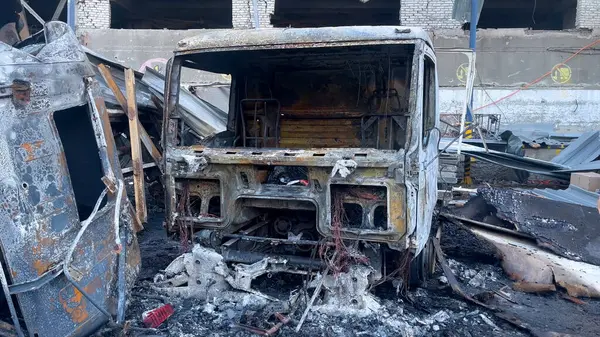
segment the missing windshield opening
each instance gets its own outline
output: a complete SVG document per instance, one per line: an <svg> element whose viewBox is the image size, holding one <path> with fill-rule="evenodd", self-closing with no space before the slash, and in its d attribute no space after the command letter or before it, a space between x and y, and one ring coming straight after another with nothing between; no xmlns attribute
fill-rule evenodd
<svg viewBox="0 0 600 337"><path fill-rule="evenodd" d="M105 187L101 180L104 175L93 128L88 111L88 106L84 105L55 112L53 115L55 124L61 141L74 194L80 220L86 220L91 213L96 203L99 196Z"/></svg>

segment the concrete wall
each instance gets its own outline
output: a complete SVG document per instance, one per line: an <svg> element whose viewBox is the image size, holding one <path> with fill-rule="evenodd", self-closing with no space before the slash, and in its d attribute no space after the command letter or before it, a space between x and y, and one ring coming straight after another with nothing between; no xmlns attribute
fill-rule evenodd
<svg viewBox="0 0 600 337"><path fill-rule="evenodd" d="M538 32L533 33L522 30L480 30L478 41L477 67L480 75L476 78L476 90L474 98L474 107L481 107L511 93L544 74L551 72L536 84L498 103L476 112L502 114L502 123L553 123L558 130L575 132L600 128L600 70L597 53L583 52L567 63L569 71L553 76L553 68L564 61L580 48L600 38L600 33ZM199 33L203 30L178 31L156 30L96 30L83 31L81 38L88 47L99 53L139 70L149 66L163 73L166 62L179 40ZM461 66L468 62L465 55L444 53L443 48L468 47L468 38L462 30L432 32L437 50L442 113L460 113L464 96L464 84L460 75ZM192 85L202 85L227 82L227 78L219 74L190 71L183 74L183 82Z"/></svg>
<svg viewBox="0 0 600 337"><path fill-rule="evenodd" d="M241 29L255 28L255 13L253 7L253 0L232 0L232 23L234 28ZM275 9L275 0L256 0L258 16L259 28L266 28L271 27L270 20L271 14L273 14Z"/></svg>
<svg viewBox="0 0 600 337"><path fill-rule="evenodd" d="M478 114L500 114L502 126L513 124L547 123L553 124L556 132L567 133L596 130L600 129L600 90L546 89L533 89L522 91L511 97L494 104L492 103L514 92L514 89L489 89L477 88L474 93L473 102L475 109L491 104L489 107L474 111ZM447 88L440 89L440 111L445 114L458 114L462 111L464 102L466 96L464 88Z"/></svg>
<svg viewBox="0 0 600 337"><path fill-rule="evenodd" d="M110 28L111 19L110 0L77 0L76 5L76 29L101 29Z"/></svg>
<svg viewBox="0 0 600 337"><path fill-rule="evenodd" d="M581 48L600 39L600 33L548 31L544 32L534 32L516 29L506 30L479 30L478 35L477 69L478 75L475 80L474 109L482 107L506 96L512 96L475 112L489 114L501 114L502 124L535 123L553 123L557 131L566 132L575 132L587 130L600 129L600 70L597 53L584 51L563 65L565 61ZM461 113L464 100L464 76L468 61L466 55L445 53L443 48L464 48L468 46L468 38L463 31L436 31L433 35L438 58L439 80L441 89L440 100L442 113ZM536 83L523 89L525 85L537 80Z"/></svg>

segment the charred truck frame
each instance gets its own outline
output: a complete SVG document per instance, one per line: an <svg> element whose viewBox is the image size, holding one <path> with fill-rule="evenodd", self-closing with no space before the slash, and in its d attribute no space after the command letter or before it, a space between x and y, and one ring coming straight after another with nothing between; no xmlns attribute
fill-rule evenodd
<svg viewBox="0 0 600 337"><path fill-rule="evenodd" d="M307 269L329 267L341 271L352 261L370 264L375 271L372 282L385 279L394 271L413 270L411 279L422 279L432 261L428 242L433 211L437 198L437 157L439 140L436 59L430 38L423 29L385 26L292 29L212 30L195 37L181 41L167 67L165 117L163 133L169 230L189 234L192 230L203 245L215 248L227 262L252 263L268 260L285 268L271 266L271 271L301 272ZM192 69L232 75L227 130L203 139L189 137L188 127L176 109L182 73Z"/></svg>
<svg viewBox="0 0 600 337"><path fill-rule="evenodd" d="M64 22L48 22L43 30L13 47L0 42L0 111L2 115L0 146L0 220L2 224L0 231L0 281L2 288L1 312L10 313L14 327L6 336L88 336L107 322L124 323L127 291L133 284L140 267L140 255L131 215L131 206L128 202L107 111L100 95L93 68L75 35Z"/></svg>

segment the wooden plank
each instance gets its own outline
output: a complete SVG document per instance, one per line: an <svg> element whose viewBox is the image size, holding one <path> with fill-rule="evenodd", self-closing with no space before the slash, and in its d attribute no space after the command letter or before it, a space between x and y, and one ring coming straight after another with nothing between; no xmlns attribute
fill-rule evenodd
<svg viewBox="0 0 600 337"><path fill-rule="evenodd" d="M140 223L147 223L147 212L145 196L144 179L144 174L142 164L142 155L140 135L140 124L137 115L137 107L135 87L135 75L132 69L125 69L125 76L127 100L127 111L129 123L131 150L132 162L134 177L134 184L136 211L136 215Z"/></svg>
<svg viewBox="0 0 600 337"><path fill-rule="evenodd" d="M119 103L130 119L132 118L128 109L127 100L116 83L110 71L104 64L101 64L97 67L101 75L105 81L107 85L113 93L118 103ZM133 89L135 89L135 83L134 81L134 85ZM135 101L135 96L134 97L134 103ZM135 80L135 76L134 79ZM135 90L134 93L135 94Z"/></svg>
<svg viewBox="0 0 600 337"><path fill-rule="evenodd" d="M98 68L102 76L118 102L126 113L130 121L133 119L132 113L128 106L129 92L128 94L127 100L116 83L109 69L104 64L100 64ZM137 129L139 132L139 136L145 147L156 163L160 169L161 168L162 154L154 144L146 130L138 121L138 125ZM133 101L135 104L135 73L133 76ZM136 106L136 115L135 119L138 120L137 116L137 104Z"/></svg>

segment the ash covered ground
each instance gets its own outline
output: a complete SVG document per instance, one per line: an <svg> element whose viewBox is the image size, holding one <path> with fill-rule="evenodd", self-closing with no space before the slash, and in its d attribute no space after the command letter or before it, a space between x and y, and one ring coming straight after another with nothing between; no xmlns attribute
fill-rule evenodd
<svg viewBox="0 0 600 337"><path fill-rule="evenodd" d="M303 302L291 316L293 321L281 328L277 335L282 336L530 336L567 336L558 333L580 336L600 336L600 301L588 300L578 304L565 300L560 292L544 295L515 292L510 287L511 281L504 273L492 251L472 237L465 229L445 223L441 244L447 256L451 268L465 291L484 303L509 308L503 312L504 317L516 317L521 328L497 317L495 312L470 303L453 293L446 278L438 267L435 275L424 287L398 293L391 283L387 283L372 290L381 306L376 313L366 317L359 317L343 311L336 315L327 315L312 311L299 332L294 332L305 306ZM180 242L167 236L163 226L164 217L161 212L151 213L150 221L139 237L142 254L142 269L139 280L130 298L127 317L132 327L127 334L136 336L257 336L236 326L240 323L269 330L277 321L272 315L279 310L277 304L257 305L243 305L230 303L214 298L207 301L189 298L167 297L154 291L152 287L154 275L165 268L174 259L182 253ZM302 277L283 274L277 274L269 278L265 276L255 280L252 286L268 295L287 300L291 292L302 287ZM167 303L174 307L175 313L156 330L143 328L142 313Z"/></svg>

